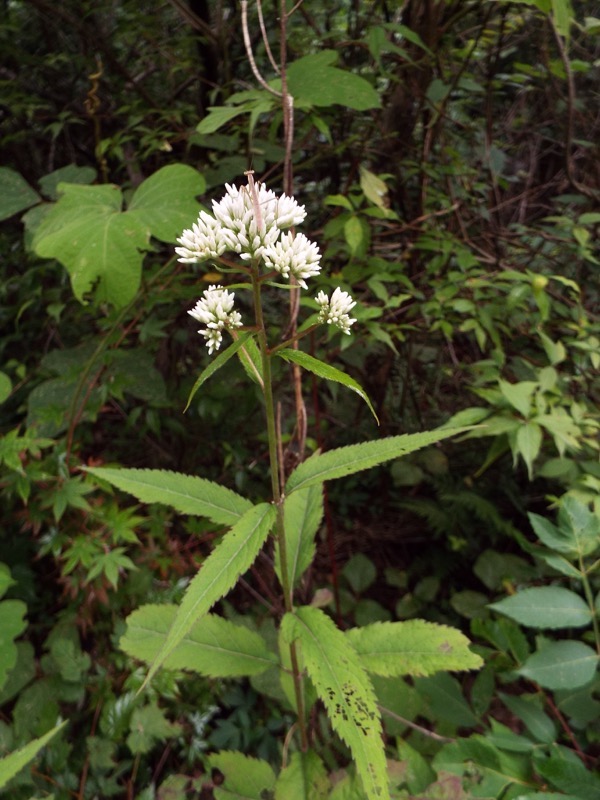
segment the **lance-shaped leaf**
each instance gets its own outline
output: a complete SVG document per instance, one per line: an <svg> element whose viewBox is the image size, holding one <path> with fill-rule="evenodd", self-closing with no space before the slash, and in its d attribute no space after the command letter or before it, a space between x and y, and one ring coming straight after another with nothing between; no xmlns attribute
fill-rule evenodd
<svg viewBox="0 0 600 800"><path fill-rule="evenodd" d="M305 369L324 379L340 383L358 394L367 404L376 421L379 423L377 415L368 396L362 387L352 378L340 370L313 357L302 351L285 348L279 351L275 354L288 361L292 361Z"/></svg>
<svg viewBox="0 0 600 800"><path fill-rule="evenodd" d="M407 434L335 449L322 454L318 453L312 456L297 467L290 476L286 485L286 493L329 480L336 479L368 469L435 443L470 429L468 428L444 428L431 431L413 434Z"/></svg>
<svg viewBox="0 0 600 800"><path fill-rule="evenodd" d="M210 362L209 364L202 372L195 382L191 390L185 407L184 412L188 409L193 398L202 385L220 369L234 355L245 345L252 336L252 332L244 332L230 345Z"/></svg>
<svg viewBox="0 0 600 800"><path fill-rule="evenodd" d="M196 198L205 191L206 182L203 176L190 166L179 164L171 164L160 169L144 181L136 190L128 209L128 214L136 217L149 228L153 236L164 242L175 242L185 228L189 228L195 222L201 207Z"/></svg>
<svg viewBox="0 0 600 800"><path fill-rule="evenodd" d="M315 537L320 525L323 514L323 486L318 484L297 492L284 499L284 522L286 549L286 556L288 584L292 588L298 583L304 572L313 561L315 550ZM281 583L281 576L279 556L279 545L277 541L275 553L275 569Z"/></svg>
<svg viewBox="0 0 600 800"><path fill-rule="evenodd" d="M144 683L148 682L199 619L203 617L217 601L230 591L237 581L251 566L263 545L276 519L276 509L272 504L262 503L249 509L222 540L213 550L189 585L165 641L151 667Z"/></svg>
<svg viewBox="0 0 600 800"><path fill-rule="evenodd" d="M469 640L460 632L450 627L421 620L410 620L403 622L379 622L346 631L346 636L359 656L363 666L367 671L384 676L398 676L402 675L425 676L444 670L450 671L476 669L483 665L481 658L469 650Z"/></svg>
<svg viewBox="0 0 600 800"><path fill-rule="evenodd" d="M163 663L163 668L189 670L211 677L232 677L256 675L279 664L278 656L268 650L265 640L256 632L213 614L207 614L194 624ZM126 633L120 638L120 648L130 656L150 664L154 661L164 644L177 612L177 606L171 604L153 605L143 606L128 616Z"/></svg>
<svg viewBox="0 0 600 800"><path fill-rule="evenodd" d="M289 642L299 640L304 665L313 684L326 709L334 729L350 748L365 791L365 796L370 800L389 800L389 796L386 761L382 739L381 723L374 691L369 678L348 640L323 611L314 607L300 607L292 614L286 614L282 622L282 633Z"/></svg>
<svg viewBox="0 0 600 800"><path fill-rule="evenodd" d="M29 742L21 748L0 759L0 788L3 788L8 782L12 778L30 761L34 758L37 754L58 732L64 728L67 723L66 721L35 740Z"/></svg>
<svg viewBox="0 0 600 800"><path fill-rule="evenodd" d="M33 243L33 248L38 255L47 258L54 258L64 265L70 275L73 291L77 299L84 303L84 296L94 288L97 300L121 307L130 302L137 292L141 280L142 251L147 247L150 232L148 226L135 216L122 211L122 197L120 189L114 185L86 186L71 184L59 184L62 195L38 228Z"/></svg>
<svg viewBox="0 0 600 800"><path fill-rule="evenodd" d="M251 502L225 487L202 478L165 470L139 469L87 468L87 472L131 494L141 501L147 503L159 503L173 508L182 513L205 517L216 523L229 526L238 522L242 515L253 507Z"/></svg>

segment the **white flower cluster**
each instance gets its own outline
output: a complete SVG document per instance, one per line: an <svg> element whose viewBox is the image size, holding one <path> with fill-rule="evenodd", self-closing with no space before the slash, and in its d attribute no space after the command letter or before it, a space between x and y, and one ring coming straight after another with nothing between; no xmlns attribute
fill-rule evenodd
<svg viewBox="0 0 600 800"><path fill-rule="evenodd" d="M206 329L201 329L197 332L205 337L207 346L210 354L214 351L219 349L222 341L222 330L240 327L242 323L240 314L233 309L234 293L229 292L219 285L213 285L203 292L203 297L198 301L193 309L188 312L193 318L206 325Z"/></svg>
<svg viewBox="0 0 600 800"><path fill-rule="evenodd" d="M349 294L337 287L330 298L322 291L318 293L316 300L321 308L319 315L319 321L329 324L332 324L339 328L346 334L350 334L350 328L357 320L349 317L349 312L357 304Z"/></svg>
<svg viewBox="0 0 600 800"><path fill-rule="evenodd" d="M178 240L180 246L175 249L181 263L194 263L218 258L228 251L236 252L244 260L261 259L265 267L289 280L292 275L301 287L307 288L306 280L319 274L321 255L317 245L304 235L283 231L302 223L306 216L306 210L294 198L284 194L278 197L261 182L254 183L252 173L248 173L248 185L240 188L226 184L226 193L220 201L212 201L212 214L202 211L191 229L186 229ZM210 286L189 314L207 326L199 331L205 338L210 353L219 349L222 341L222 330L241 327L241 316L233 308L234 294L219 286ZM350 327L356 320L349 317L348 313L355 304L350 295L337 288L330 299L321 291L316 299L321 308L318 321L336 325L345 333L350 333Z"/></svg>

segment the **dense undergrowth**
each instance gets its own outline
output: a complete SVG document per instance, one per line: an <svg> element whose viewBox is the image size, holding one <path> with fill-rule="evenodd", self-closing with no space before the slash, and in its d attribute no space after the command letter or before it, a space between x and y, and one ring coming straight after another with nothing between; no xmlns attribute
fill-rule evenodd
<svg viewBox="0 0 600 800"><path fill-rule="evenodd" d="M24 752L18 775L3 761L7 798L256 798L366 798L353 745L334 737L316 676L307 689L306 750L299 744L294 695L271 669L223 674L188 662L158 671L141 692L148 670L135 636L144 607L174 615L196 571L223 540L223 524L158 503L136 502L102 476L102 468L167 470L199 476L265 506L269 500L269 452L260 387L233 357L187 401L199 374L212 362L187 312L210 284L244 282L210 264L177 263L174 242L229 184L243 185L247 169L307 207L306 232L322 249L322 272L310 283L328 294L338 285L357 300L351 337L324 325L302 339L303 351L357 381L369 397L380 426L359 393L304 373L305 440L294 370L281 358L272 365L286 477L311 453L447 426L476 427L382 466L327 484L314 528L316 551L294 591L297 605L320 610L343 631L412 620L451 626L468 636L484 667L451 675L438 665L372 676L383 726L391 798L596 800L600 793L599 599L600 529L599 403L600 399L598 78L600 4L563 0L300 4L290 16L262 8L278 77L261 38L257 7L250 5L248 29L256 64L274 91L294 96L293 133L279 96L259 83L248 60L238 3L61 3L14 0L0 9L1 72L0 285L0 756L12 755L67 721L41 751ZM270 659L278 649L277 625L286 611L268 546L217 607L221 618L265 640ZM288 298L272 288L262 299L274 343L290 338ZM318 305L301 295L300 319L313 319ZM240 310L249 317L253 302L239 290Z"/></svg>

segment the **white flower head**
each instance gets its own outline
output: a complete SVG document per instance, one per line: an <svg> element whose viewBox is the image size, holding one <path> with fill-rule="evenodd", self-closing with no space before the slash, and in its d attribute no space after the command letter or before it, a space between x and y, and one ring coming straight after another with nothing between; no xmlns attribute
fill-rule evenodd
<svg viewBox="0 0 600 800"><path fill-rule="evenodd" d="M330 299L323 290L318 293L316 300L320 306L319 321L334 325L347 334L350 334L350 327L356 322L356 318L350 318L349 312L356 304L350 294L336 287Z"/></svg>
<svg viewBox="0 0 600 800"><path fill-rule="evenodd" d="M263 259L266 267L274 269L287 279L292 274L301 286L306 289L307 287L305 280L318 274L321 268L319 263L321 256L317 245L302 234L295 235L290 232L281 235L280 239L274 244L265 247L263 254Z"/></svg>
<svg viewBox="0 0 600 800"><path fill-rule="evenodd" d="M201 211L196 222L191 229L186 229L176 241L183 246L174 248L179 257L178 261L185 263L195 263L220 256L227 248L227 239L223 237L221 227L217 220L208 213Z"/></svg>
<svg viewBox="0 0 600 800"><path fill-rule="evenodd" d="M205 339L210 354L219 349L222 342L222 330L240 327L242 323L240 314L232 308L235 296L233 292L229 292L220 285L211 285L203 294L202 298L198 300L194 308L188 312L193 318L206 325L206 329L202 329L198 331Z"/></svg>

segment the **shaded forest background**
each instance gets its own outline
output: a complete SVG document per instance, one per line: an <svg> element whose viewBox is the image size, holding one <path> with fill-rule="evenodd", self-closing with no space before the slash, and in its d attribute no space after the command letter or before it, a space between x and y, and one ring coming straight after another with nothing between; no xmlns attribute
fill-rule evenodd
<svg viewBox="0 0 600 800"><path fill-rule="evenodd" d="M359 396L306 378L309 450L432 428L445 423L484 424L466 436L328 487L315 564L301 591L306 603L323 589L332 615L345 627L417 617L456 626L468 634L487 664L477 676L415 678L381 700L392 712L386 732L391 758L415 768L397 782L397 797L596 799L600 794L596 767L600 741L598 555L600 545L599 380L600 8L600 2L449 0L326 3L304 0L289 18L285 41L289 87L295 101L292 167L294 196L308 209L306 231L324 252L318 289L340 285L358 300L353 336L318 331L308 339L307 351L348 372L367 390L381 422L378 429ZM156 505L137 505L81 471L86 466L154 467L201 475L254 498L263 498L269 470L261 406L254 385L230 361L181 413L207 354L186 312L217 275L175 260L173 230L197 200L206 208L249 169L279 193L286 185L282 104L256 80L244 41L239 4L232 2L61 2L3 0L0 9L0 261L0 496L0 642L0 757L50 730L60 716L70 725L4 792L7 798L152 798L221 797L209 753L232 749L278 764L290 714L259 680L218 681L165 671L142 699L136 695L145 671L117 647L127 614L143 602L176 602L220 531L215 526ZM87 259L43 242L44 217L60 208L61 184L119 187L125 208L141 185L164 167L183 164L198 170L203 189L197 198L162 208L168 232L151 236L120 283L111 248L87 278ZM586 617L569 616L563 625L488 608L520 590L539 586L567 588L587 605ZM221 606L223 614L268 626L281 607L265 555ZM254 59L265 80L280 86L251 3L248 24ZM348 755L315 717L315 735L330 773L348 764ZM295 416L288 371L276 375L284 436L294 438ZM281 20L277 3L263 4L264 24L276 64L281 60ZM527 515L555 522L569 546L545 540ZM89 210L77 237L91 242L103 221ZM274 300L267 312L284 339L287 313Z"/></svg>

